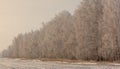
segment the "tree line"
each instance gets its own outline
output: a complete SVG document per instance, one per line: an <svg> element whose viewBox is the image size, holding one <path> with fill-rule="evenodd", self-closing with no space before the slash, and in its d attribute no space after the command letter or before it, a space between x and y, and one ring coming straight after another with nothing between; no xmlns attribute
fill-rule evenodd
<svg viewBox="0 0 120 69"><path fill-rule="evenodd" d="M46 23L43 23L43 27L42 27L38 30L23 34L20 34L16 37L14 39L8 49L7 49L2 52L2 56L4 57L15 58L40 58L59 59L66 59L85 60L105 61L115 61L120 60L120 7L120 0L82 0L82 1L79 6L75 11L73 15L71 15L68 11L64 11L55 16L52 20Z"/></svg>

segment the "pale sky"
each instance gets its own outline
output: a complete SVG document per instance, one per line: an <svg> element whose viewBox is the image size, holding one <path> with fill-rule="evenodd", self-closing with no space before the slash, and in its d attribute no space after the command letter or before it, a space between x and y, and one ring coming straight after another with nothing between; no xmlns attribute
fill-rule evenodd
<svg viewBox="0 0 120 69"><path fill-rule="evenodd" d="M6 48L10 45L14 37L18 35L19 33L23 33L28 32L32 30L35 30L40 28L42 22L46 22L52 19L55 15L64 10L68 10L69 12L73 13L73 11L77 8L80 3L80 0L0 0L0 51L1 51Z"/></svg>

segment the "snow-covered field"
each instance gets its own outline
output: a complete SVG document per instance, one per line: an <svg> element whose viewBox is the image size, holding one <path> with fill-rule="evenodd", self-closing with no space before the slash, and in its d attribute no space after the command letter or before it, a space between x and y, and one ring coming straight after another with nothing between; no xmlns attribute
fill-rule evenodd
<svg viewBox="0 0 120 69"><path fill-rule="evenodd" d="M120 65L118 64L102 64L88 63L67 63L57 62L53 62L49 61L43 62L39 60L26 60L14 59L0 58L0 69L120 69Z"/></svg>

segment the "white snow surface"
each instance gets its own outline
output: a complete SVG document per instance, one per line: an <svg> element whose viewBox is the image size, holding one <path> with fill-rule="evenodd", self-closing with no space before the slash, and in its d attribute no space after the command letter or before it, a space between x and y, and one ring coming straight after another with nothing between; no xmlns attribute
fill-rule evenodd
<svg viewBox="0 0 120 69"><path fill-rule="evenodd" d="M43 61L45 62L38 60L27 60L15 59L1 58L0 59L0 69L120 69L120 64L111 63L107 64L103 64L91 63L73 63L61 62L55 61L57 62L53 61Z"/></svg>

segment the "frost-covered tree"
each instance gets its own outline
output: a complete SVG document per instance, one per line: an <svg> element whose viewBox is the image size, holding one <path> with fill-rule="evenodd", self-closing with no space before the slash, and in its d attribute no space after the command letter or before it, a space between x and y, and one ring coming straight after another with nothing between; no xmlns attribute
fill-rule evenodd
<svg viewBox="0 0 120 69"><path fill-rule="evenodd" d="M93 59L97 59L98 55L97 57L97 52L99 45L99 36L100 38L99 33L99 27L98 29L99 25L99 22L101 17L102 11L102 5L101 0L83 0L81 4L77 10L75 12L75 16L74 14L76 21L75 26L76 30L74 31L76 31L76 35L77 41L79 44L78 48L77 49L77 53L78 59L86 59L84 60L88 59L86 60Z"/></svg>
<svg viewBox="0 0 120 69"><path fill-rule="evenodd" d="M120 22L120 8L119 10L120 5L120 1L118 0L103 0L103 7L104 5L103 9L103 13L102 22L100 23L101 37L101 48L99 50L99 55L101 55L104 60L114 60L118 59L120 54L118 53L120 53L119 48L119 34L120 30L119 32Z"/></svg>
<svg viewBox="0 0 120 69"><path fill-rule="evenodd" d="M4 57L17 58L37 58L60 59L70 59L85 60L89 60L106 61L104 60L111 61L120 60L120 8L119 10L120 4L120 0L82 0L82 1L79 7L75 11L73 15L66 11L64 11L55 16L52 20L46 23L43 23L43 27L42 27L38 30L23 34L19 34L18 36L14 38L11 45L7 49L2 52L2 56Z"/></svg>

